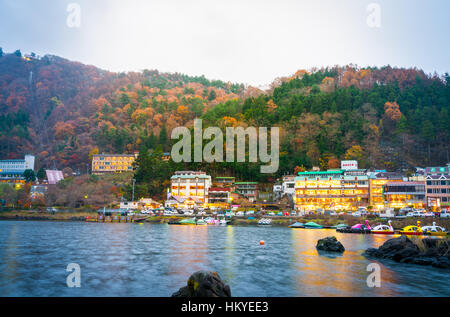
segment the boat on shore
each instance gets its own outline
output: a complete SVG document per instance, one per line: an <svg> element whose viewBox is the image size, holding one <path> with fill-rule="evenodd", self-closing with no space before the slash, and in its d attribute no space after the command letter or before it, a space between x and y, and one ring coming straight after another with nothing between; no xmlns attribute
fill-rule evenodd
<svg viewBox="0 0 450 317"><path fill-rule="evenodd" d="M444 227L437 226L435 221L434 221L432 226L426 226L422 227L422 230L424 235L437 236L446 236L449 234Z"/></svg>
<svg viewBox="0 0 450 317"><path fill-rule="evenodd" d="M377 226L374 227L371 231L372 234L394 234L395 232L394 227L393 229L392 225L390 220L388 223L388 225L381 224Z"/></svg>
<svg viewBox="0 0 450 317"><path fill-rule="evenodd" d="M289 228L293 228L295 229L300 228L304 228L304 224L299 222L297 222L289 226Z"/></svg>
<svg viewBox="0 0 450 317"><path fill-rule="evenodd" d="M184 219L179 222L180 225L196 225L196 223L195 218L187 218L189 219Z"/></svg>
<svg viewBox="0 0 450 317"><path fill-rule="evenodd" d="M343 233L347 233L366 234L370 234L372 229L367 220L366 220L365 224L357 224L353 226L349 227L351 226L342 227L335 230L338 232Z"/></svg>
<svg viewBox="0 0 450 317"><path fill-rule="evenodd" d="M202 218L198 220L197 219L196 225L207 225L207 222Z"/></svg>
<svg viewBox="0 0 450 317"><path fill-rule="evenodd" d="M346 224L339 224L334 226L330 227L333 229L340 229L348 227Z"/></svg>
<svg viewBox="0 0 450 317"><path fill-rule="evenodd" d="M271 226L272 224L272 219L266 218L262 218L260 221L259 219L258 226Z"/></svg>
<svg viewBox="0 0 450 317"><path fill-rule="evenodd" d="M400 234L405 235L422 235L423 233L422 229L420 225L420 221L418 221L417 224L417 226L413 226L415 225L404 227L400 232Z"/></svg>
<svg viewBox="0 0 450 317"><path fill-rule="evenodd" d="M323 226L320 225L314 222L307 222L309 223L305 223L304 226L305 229L323 229Z"/></svg>

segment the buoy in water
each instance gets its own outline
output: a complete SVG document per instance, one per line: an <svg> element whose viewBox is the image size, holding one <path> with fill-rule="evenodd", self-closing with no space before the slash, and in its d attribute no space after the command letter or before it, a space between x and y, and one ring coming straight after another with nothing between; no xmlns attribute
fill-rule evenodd
<svg viewBox="0 0 450 317"><path fill-rule="evenodd" d="M143 225L143 223L141 223L138 225Z"/></svg>
<svg viewBox="0 0 450 317"><path fill-rule="evenodd" d="M261 240L260 243L260 245L265 245L265 241Z"/></svg>

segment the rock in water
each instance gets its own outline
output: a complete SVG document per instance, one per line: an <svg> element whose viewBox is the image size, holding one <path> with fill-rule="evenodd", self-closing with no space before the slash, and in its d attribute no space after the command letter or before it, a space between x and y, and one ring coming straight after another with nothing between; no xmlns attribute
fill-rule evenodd
<svg viewBox="0 0 450 317"><path fill-rule="evenodd" d="M187 282L187 286L180 288L177 292L172 295L172 297L231 297L231 292L230 287L223 282L217 272L198 271L190 276Z"/></svg>
<svg viewBox="0 0 450 317"><path fill-rule="evenodd" d="M405 236L401 236L401 237L388 240L380 247L377 249L369 248L362 254L367 257L384 258L393 260L402 263L408 263L422 265L430 265L439 268L450 268L450 255L448 252L449 248L448 243L429 238L421 240L426 250L422 253L418 246Z"/></svg>
<svg viewBox="0 0 450 317"><path fill-rule="evenodd" d="M337 252L341 253L345 251L345 249L343 245L333 236L334 237L329 237L322 239L318 240L316 247L317 250L319 250L331 252Z"/></svg>

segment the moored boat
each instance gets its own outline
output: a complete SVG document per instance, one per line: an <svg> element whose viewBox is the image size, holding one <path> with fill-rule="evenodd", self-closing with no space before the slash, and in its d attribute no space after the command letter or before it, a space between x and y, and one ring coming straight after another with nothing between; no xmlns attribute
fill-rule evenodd
<svg viewBox="0 0 450 317"><path fill-rule="evenodd" d="M330 227L333 229L340 229L348 227L346 224L339 224L334 226Z"/></svg>
<svg viewBox="0 0 450 317"><path fill-rule="evenodd" d="M432 226L426 226L422 227L422 230L424 235L437 236L447 236L448 234L448 233L444 227L437 226L435 221Z"/></svg>
<svg viewBox="0 0 450 317"><path fill-rule="evenodd" d="M418 221L417 224L417 226L413 226L415 225L404 227L400 232L400 234L407 235L422 235L423 233L422 229L420 226L420 221Z"/></svg>
<svg viewBox="0 0 450 317"><path fill-rule="evenodd" d="M207 223L203 218L198 220L197 220L196 224L199 225L207 225Z"/></svg>
<svg viewBox="0 0 450 317"><path fill-rule="evenodd" d="M258 225L259 226L271 226L272 224L272 219L264 218L263 218L259 220Z"/></svg>
<svg viewBox="0 0 450 317"><path fill-rule="evenodd" d="M304 228L304 224L299 222L297 222L289 226L289 228Z"/></svg>
<svg viewBox="0 0 450 317"><path fill-rule="evenodd" d="M393 227L392 226L391 221L388 222L389 225L387 225L381 224L372 228L371 233L376 234L394 234L395 232Z"/></svg>
<svg viewBox="0 0 450 317"><path fill-rule="evenodd" d="M367 220L366 220L365 224L357 224L351 227L350 226L340 227L342 228L337 228L336 231L342 233L351 233L366 234L370 234L372 229L370 225Z"/></svg>
<svg viewBox="0 0 450 317"><path fill-rule="evenodd" d="M314 222L309 222L305 224L304 223L304 228L307 229L321 229L324 227Z"/></svg>
<svg viewBox="0 0 450 317"><path fill-rule="evenodd" d="M196 223L195 218L187 218L189 219L185 219L181 220L179 224L182 225L196 225Z"/></svg>

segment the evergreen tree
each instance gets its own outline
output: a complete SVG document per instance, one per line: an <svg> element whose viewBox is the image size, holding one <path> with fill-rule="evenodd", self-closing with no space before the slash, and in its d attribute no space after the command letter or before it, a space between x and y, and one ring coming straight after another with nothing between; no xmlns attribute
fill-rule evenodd
<svg viewBox="0 0 450 317"><path fill-rule="evenodd" d="M36 177L37 177L39 181L41 181L46 177L46 173L44 169L42 168L40 169L39 169L36 175Z"/></svg>
<svg viewBox="0 0 450 317"><path fill-rule="evenodd" d="M164 151L168 149L170 145L169 143L168 145L168 134L165 125L163 125L160 132L159 139L159 144L162 145Z"/></svg>
<svg viewBox="0 0 450 317"><path fill-rule="evenodd" d="M37 179L36 178L34 171L30 169L28 169L24 171L24 175L23 173L26 182L33 182Z"/></svg>

